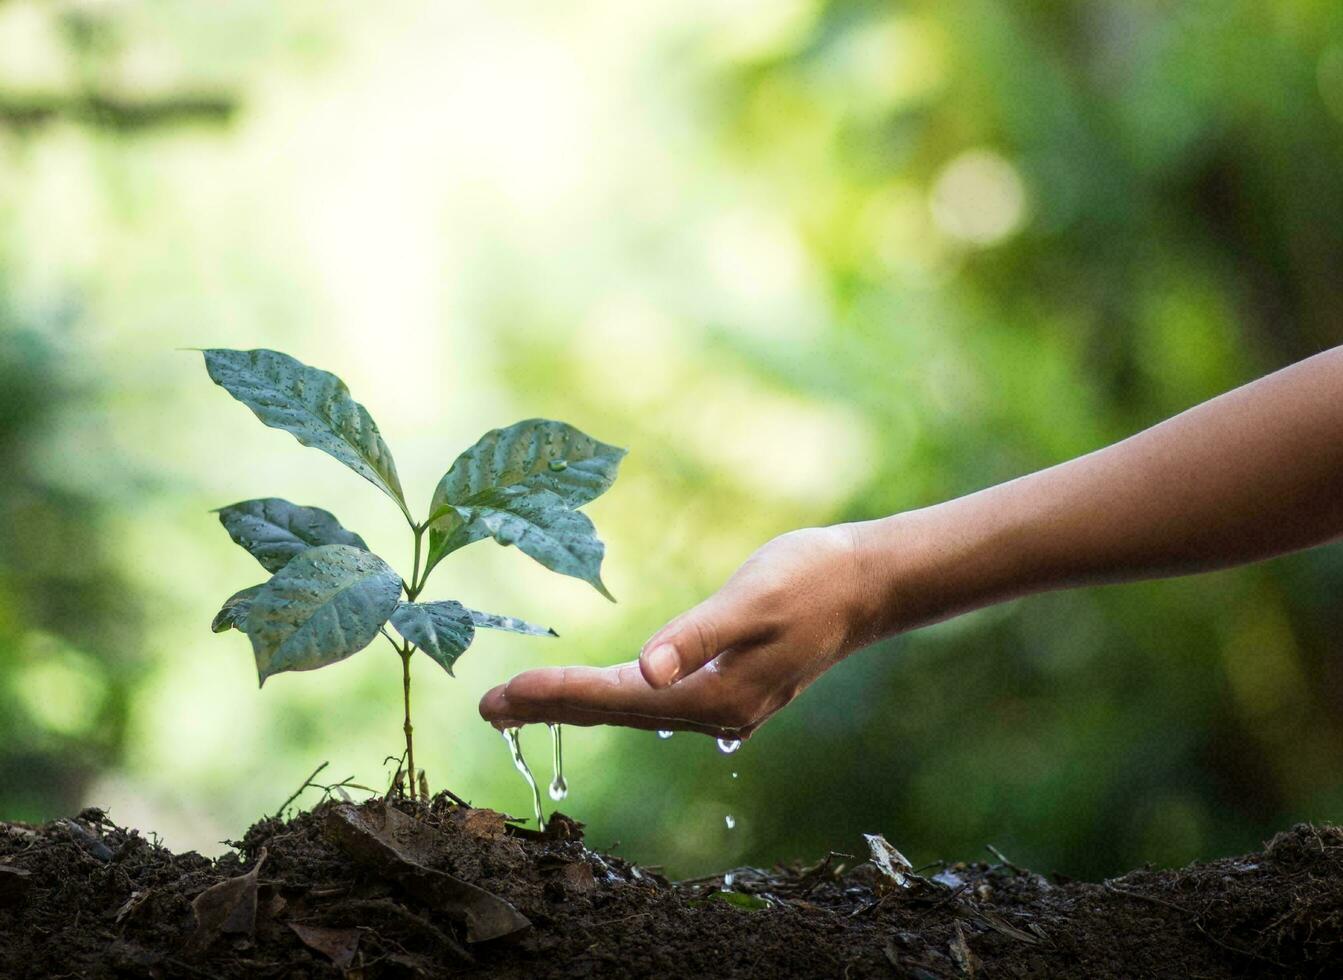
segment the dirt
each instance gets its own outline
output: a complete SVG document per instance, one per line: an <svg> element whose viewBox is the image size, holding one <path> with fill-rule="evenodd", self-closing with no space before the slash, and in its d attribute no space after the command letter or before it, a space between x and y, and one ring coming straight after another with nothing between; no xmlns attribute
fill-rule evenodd
<svg viewBox="0 0 1343 980"><path fill-rule="evenodd" d="M672 883L653 870L586 849L579 824L557 814L544 835L518 826L493 811L468 808L440 795L430 806L403 801L329 802L289 820L264 819L219 860L173 853L94 809L41 826L0 823L0 977L268 978L501 977L928 978L1001 977L1319 977L1343 975L1343 829L1300 825L1275 837L1262 852L1168 871L1140 870L1098 884L1051 879L1002 860L913 869L879 836L808 865L737 869L731 876Z"/></svg>

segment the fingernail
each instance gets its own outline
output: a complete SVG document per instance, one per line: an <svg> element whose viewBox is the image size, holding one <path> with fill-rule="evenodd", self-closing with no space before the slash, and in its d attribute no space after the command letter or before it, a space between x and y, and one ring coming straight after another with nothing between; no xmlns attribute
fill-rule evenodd
<svg viewBox="0 0 1343 980"><path fill-rule="evenodd" d="M654 677L659 679L661 686L668 686L676 681L680 673L680 661L675 647L670 644L661 644L648 654L648 661Z"/></svg>

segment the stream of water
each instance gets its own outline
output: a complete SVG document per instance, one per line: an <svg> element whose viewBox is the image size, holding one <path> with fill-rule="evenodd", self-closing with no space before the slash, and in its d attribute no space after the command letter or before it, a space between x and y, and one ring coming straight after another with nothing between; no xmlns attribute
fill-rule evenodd
<svg viewBox="0 0 1343 980"><path fill-rule="evenodd" d="M527 782L532 794L535 815L539 829L544 829L545 824L540 793L535 780L521 752L518 727L504 729L502 733L507 744L515 767Z"/></svg>
<svg viewBox="0 0 1343 980"><path fill-rule="evenodd" d="M514 766L526 782L531 792L535 816L539 830L545 828L545 822L542 800L538 785L522 753L520 743L520 727L502 729L502 734L509 749ZM563 771L562 729L559 724L547 723L552 745L553 777L548 788L550 798L557 802L567 798L568 786ZM740 739L718 738L717 747L724 754L733 754L741 747ZM728 830L735 829L736 819L729 814L724 818ZM670 738L674 732L660 729L656 735L661 739ZM731 773L733 780L739 776L736 771Z"/></svg>
<svg viewBox="0 0 1343 980"><path fill-rule="evenodd" d="M567 783L563 774L562 733L560 725L547 723L552 741L553 771L554 775L549 787L549 795L552 800L557 802L562 800L567 796L568 790Z"/></svg>

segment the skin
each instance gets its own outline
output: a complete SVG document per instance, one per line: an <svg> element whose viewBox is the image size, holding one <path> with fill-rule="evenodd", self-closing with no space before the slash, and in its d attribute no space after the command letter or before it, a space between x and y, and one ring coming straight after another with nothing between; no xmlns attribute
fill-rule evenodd
<svg viewBox="0 0 1343 980"><path fill-rule="evenodd" d="M530 669L486 693L479 705L482 717L499 727L539 721L689 731L745 739L826 670L874 641L992 604L1048 590L1187 574L1250 562L1328 542L1343 534L1343 348L1335 348L1215 398L1119 443L1051 468L941 504L876 520L793 531L768 542L748 559L717 592L664 626L646 643L637 661L614 666Z"/></svg>

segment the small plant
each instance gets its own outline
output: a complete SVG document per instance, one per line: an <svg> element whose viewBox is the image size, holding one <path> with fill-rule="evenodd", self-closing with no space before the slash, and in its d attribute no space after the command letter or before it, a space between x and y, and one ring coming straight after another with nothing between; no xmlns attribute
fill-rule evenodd
<svg viewBox="0 0 1343 980"><path fill-rule="evenodd" d="M612 486L625 450L599 442L566 423L535 418L489 432L458 457L437 485L425 520L417 522L408 508L390 451L373 420L339 378L276 351L212 349L202 351L210 378L252 410L265 425L290 432L301 444L327 452L385 492L399 507L414 535L412 574L407 581L328 511L275 498L253 499L218 509L221 522L234 541L252 554L271 575L269 581L240 590L226 601L212 623L215 633L237 628L250 638L261 685L275 673L315 669L346 659L371 644L381 632L402 660L406 787L411 799L428 794L426 779L415 768L410 703L410 659L420 650L451 673L479 627L550 637L555 632L511 617L475 611L454 600L419 601L431 571L449 554L486 537L517 548L551 570L582 579L611 599L599 575L604 549L589 518L577 510Z"/></svg>

